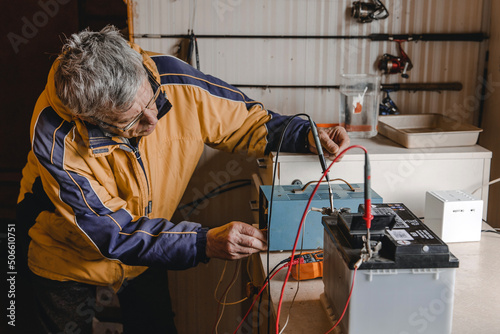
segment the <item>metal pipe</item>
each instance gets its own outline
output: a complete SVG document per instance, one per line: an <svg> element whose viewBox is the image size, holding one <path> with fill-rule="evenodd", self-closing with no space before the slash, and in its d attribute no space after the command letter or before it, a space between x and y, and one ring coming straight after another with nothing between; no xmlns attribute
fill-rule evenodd
<svg viewBox="0 0 500 334"><path fill-rule="evenodd" d="M203 39L203 38L210 39L369 39L372 41L391 41L396 40L419 41L453 41L457 42L464 41L469 41L480 42L489 37L485 34L480 32L478 33L444 33L422 34L381 34L359 35L228 35L204 34L196 35L196 38ZM134 34L133 38L190 38L190 34Z"/></svg>
<svg viewBox="0 0 500 334"><path fill-rule="evenodd" d="M399 91L459 91L463 88L462 83L458 82L450 82L446 83L406 83L384 84L380 85L382 90ZM341 85L272 85L250 84L233 84L233 86L241 88L256 88L269 89L273 88L292 89L339 89Z"/></svg>

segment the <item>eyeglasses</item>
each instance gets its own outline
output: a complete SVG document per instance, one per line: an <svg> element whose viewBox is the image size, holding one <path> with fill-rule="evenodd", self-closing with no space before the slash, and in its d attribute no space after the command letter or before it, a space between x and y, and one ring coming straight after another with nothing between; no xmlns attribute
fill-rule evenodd
<svg viewBox="0 0 500 334"><path fill-rule="evenodd" d="M149 78L151 82L156 89L156 90L153 96L147 104L145 108L129 123L124 127L119 127L115 125L111 124L108 123L94 117L93 118L95 121L99 123L99 125L110 128L116 129L120 131L125 132L127 131L135 125L143 116L146 109L150 109L151 105L156 102L161 90L161 87L151 75L149 72Z"/></svg>

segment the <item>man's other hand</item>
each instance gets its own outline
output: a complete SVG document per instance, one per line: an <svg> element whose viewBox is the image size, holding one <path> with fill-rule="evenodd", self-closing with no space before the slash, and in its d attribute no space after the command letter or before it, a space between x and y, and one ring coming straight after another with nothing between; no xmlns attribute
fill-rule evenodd
<svg viewBox="0 0 500 334"><path fill-rule="evenodd" d="M246 223L235 221L219 227L217 227L209 230L207 234L206 255L210 258L217 258L230 260L234 260L246 257L254 253L266 250L267 246L266 237L263 232Z"/></svg>
<svg viewBox="0 0 500 334"><path fill-rule="evenodd" d="M350 145L350 140L346 130L343 127L337 126L333 127L327 128L318 128L318 133L321 145L322 145L324 156L332 160L341 152L345 149ZM309 147L311 152L317 154L317 151L313 136L312 131L309 131L308 137L308 141Z"/></svg>

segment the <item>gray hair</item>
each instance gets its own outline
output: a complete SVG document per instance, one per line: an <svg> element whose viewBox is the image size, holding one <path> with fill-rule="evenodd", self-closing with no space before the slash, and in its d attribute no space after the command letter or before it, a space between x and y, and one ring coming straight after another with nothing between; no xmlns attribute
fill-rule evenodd
<svg viewBox="0 0 500 334"><path fill-rule="evenodd" d="M97 33L86 30L71 36L66 42L58 58L59 65L55 73L56 92L63 104L70 109L73 114L89 117L93 117L102 120L103 116L123 112L129 109L132 105L138 90L147 77L147 73L142 64L142 56L136 51L131 48L115 27L107 26Z"/></svg>

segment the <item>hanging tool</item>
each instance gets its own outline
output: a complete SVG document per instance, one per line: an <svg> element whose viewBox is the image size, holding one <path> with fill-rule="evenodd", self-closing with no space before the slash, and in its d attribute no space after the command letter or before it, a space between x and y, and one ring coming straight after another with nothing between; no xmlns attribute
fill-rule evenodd
<svg viewBox="0 0 500 334"><path fill-rule="evenodd" d="M384 74L388 74L401 73L401 76L406 79L410 76L406 73L412 69L413 65L408 55L404 51L400 44L406 40L394 40L397 44L400 56L396 56L388 54L384 54L379 61L378 67Z"/></svg>
<svg viewBox="0 0 500 334"><path fill-rule="evenodd" d="M196 68L200 71L200 64L198 46L197 40L197 36L191 31L185 38L182 38L178 45L178 48L175 54L177 58L181 59L191 65L193 65L193 54L195 55L196 63Z"/></svg>
<svg viewBox="0 0 500 334"><path fill-rule="evenodd" d="M193 65L192 59L194 54L196 58L196 67L199 71L200 69L199 51L198 48L197 37L194 33L195 17L196 16L197 0L190 0L190 5L192 10L191 14L189 18L189 27L187 35L178 35L177 37L182 38L178 45L178 48L175 56L191 65Z"/></svg>
<svg viewBox="0 0 500 334"><path fill-rule="evenodd" d="M196 59L196 67L199 71L200 69L199 53L197 39L193 31L191 31L190 37L190 41L188 50L187 55L187 62L192 65L192 60L193 52L194 52Z"/></svg>
<svg viewBox="0 0 500 334"><path fill-rule="evenodd" d="M351 16L357 20L362 23L368 23L374 20L379 20L387 18L390 14L384 5L381 0L372 0L372 2L365 2L357 1L352 4L351 11Z"/></svg>

